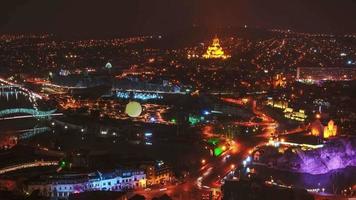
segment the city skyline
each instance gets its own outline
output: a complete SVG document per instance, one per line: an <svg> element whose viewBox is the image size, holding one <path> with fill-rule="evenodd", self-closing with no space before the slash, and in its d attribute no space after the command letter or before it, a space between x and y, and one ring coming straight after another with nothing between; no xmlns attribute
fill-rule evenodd
<svg viewBox="0 0 356 200"><path fill-rule="evenodd" d="M103 1L65 0L13 0L0 8L0 200L240 200L350 200L356 198L356 21L355 0L225 0L152 0Z"/></svg>

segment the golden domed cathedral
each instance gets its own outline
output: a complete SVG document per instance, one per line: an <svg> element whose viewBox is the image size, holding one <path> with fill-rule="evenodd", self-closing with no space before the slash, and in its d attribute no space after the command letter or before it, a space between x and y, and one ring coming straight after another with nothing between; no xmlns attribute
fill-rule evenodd
<svg viewBox="0 0 356 200"><path fill-rule="evenodd" d="M209 46L205 54L203 54L203 58L208 59L226 59L231 57L230 55L226 55L222 48L220 44L220 41L216 36L213 40L212 44Z"/></svg>
<svg viewBox="0 0 356 200"><path fill-rule="evenodd" d="M337 134L337 129L338 129L336 124L335 124L333 120L330 120L325 126L321 123L319 119L318 119L312 123L310 129L311 127L311 133L312 135L321 137L327 139L325 138L335 137Z"/></svg>

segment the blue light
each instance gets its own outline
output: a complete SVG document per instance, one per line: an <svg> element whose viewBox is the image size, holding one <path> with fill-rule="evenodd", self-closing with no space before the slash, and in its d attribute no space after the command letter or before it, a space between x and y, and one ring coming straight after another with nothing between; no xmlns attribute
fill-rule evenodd
<svg viewBox="0 0 356 200"><path fill-rule="evenodd" d="M144 134L146 138L147 137L151 137L152 135L152 133L148 132Z"/></svg>
<svg viewBox="0 0 356 200"><path fill-rule="evenodd" d="M209 115L211 113L209 111L205 110L203 112L204 115Z"/></svg>
<svg viewBox="0 0 356 200"><path fill-rule="evenodd" d="M250 168L247 167L246 172L249 173L250 173L251 169L250 171Z"/></svg>
<svg viewBox="0 0 356 200"><path fill-rule="evenodd" d="M248 164L247 163L245 159L242 163L244 167Z"/></svg>
<svg viewBox="0 0 356 200"><path fill-rule="evenodd" d="M157 163L158 167L160 167L165 164L164 163L163 161L158 161Z"/></svg>
<svg viewBox="0 0 356 200"><path fill-rule="evenodd" d="M348 60L347 63L349 65L353 64L352 63L352 60Z"/></svg>
<svg viewBox="0 0 356 200"><path fill-rule="evenodd" d="M251 157L249 155L246 159L247 162L251 162Z"/></svg>
<svg viewBox="0 0 356 200"><path fill-rule="evenodd" d="M116 94L118 98L127 99L130 97L129 93L127 92L117 92L117 94Z"/></svg>
<svg viewBox="0 0 356 200"><path fill-rule="evenodd" d="M147 93L133 92L132 94L132 98L135 99L143 100L158 99L163 99L163 96L157 93ZM126 92L118 91L116 94L117 97L120 98L125 99L129 99L131 95L131 92Z"/></svg>
<svg viewBox="0 0 356 200"><path fill-rule="evenodd" d="M152 123L156 122L156 119L154 117L150 117L150 122Z"/></svg>

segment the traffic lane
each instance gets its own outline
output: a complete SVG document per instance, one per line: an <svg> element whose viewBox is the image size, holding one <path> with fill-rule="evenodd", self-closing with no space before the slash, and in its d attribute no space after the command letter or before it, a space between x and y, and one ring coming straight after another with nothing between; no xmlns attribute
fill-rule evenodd
<svg viewBox="0 0 356 200"><path fill-rule="evenodd" d="M206 176L202 176L201 185L206 186L210 188L215 187L221 187L221 180L232 170L239 166L242 162L245 157L249 155L251 149L265 141L265 137L258 137L252 136L254 137L241 137L234 141L238 147L237 151L233 153L232 149L230 149L224 153L225 154L218 159L215 159L210 165L212 169ZM231 156L227 159L223 157L227 155Z"/></svg>

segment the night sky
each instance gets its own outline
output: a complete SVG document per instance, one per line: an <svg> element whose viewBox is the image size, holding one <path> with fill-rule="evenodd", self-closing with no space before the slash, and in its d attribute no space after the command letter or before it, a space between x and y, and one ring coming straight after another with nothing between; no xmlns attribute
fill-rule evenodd
<svg viewBox="0 0 356 200"><path fill-rule="evenodd" d="M251 27L278 28L289 29L300 31L317 32L352 33L356 32L356 0L99 0L1 0L0 11L0 32L7 33L15 32L36 33L45 32L68 35L75 34L90 34L94 35L113 34L167 33L189 28L194 25L211 29L230 26L242 26L246 24Z"/></svg>

